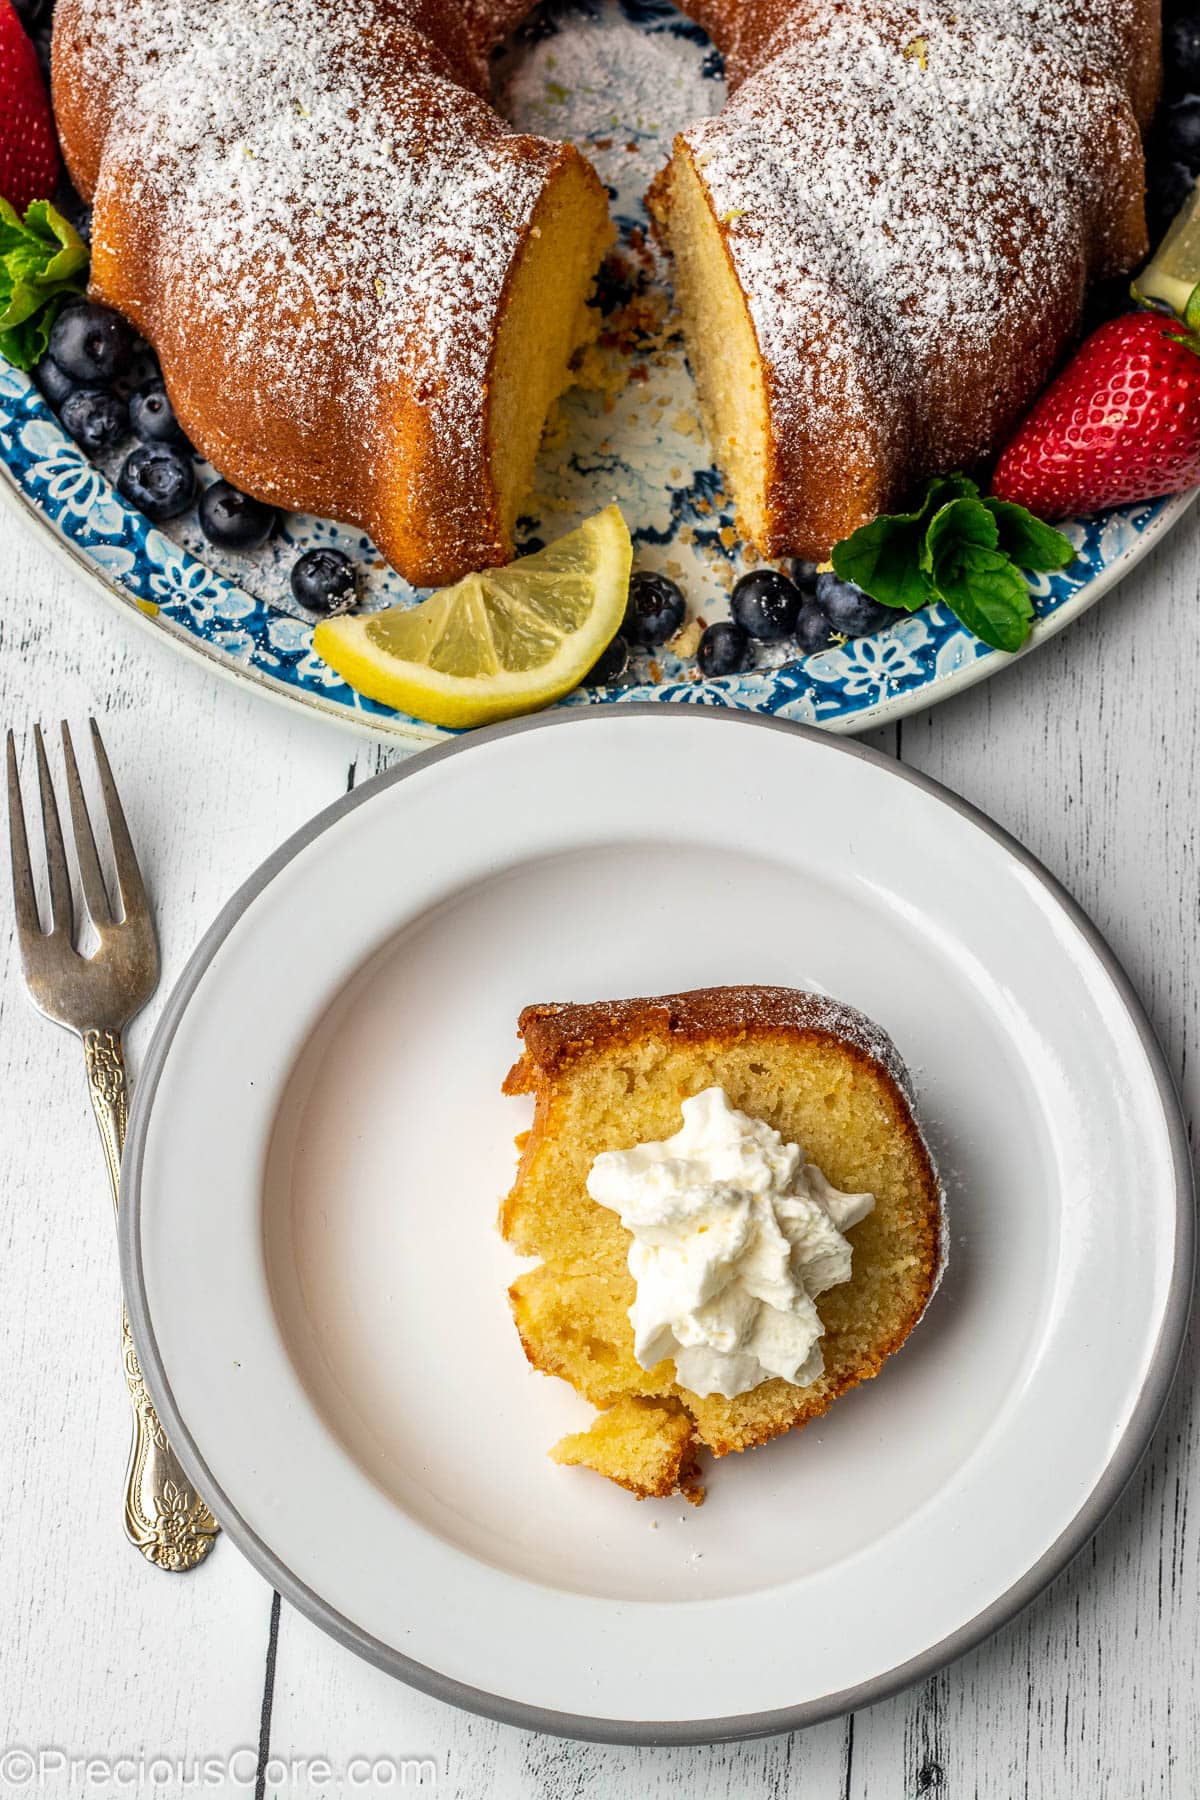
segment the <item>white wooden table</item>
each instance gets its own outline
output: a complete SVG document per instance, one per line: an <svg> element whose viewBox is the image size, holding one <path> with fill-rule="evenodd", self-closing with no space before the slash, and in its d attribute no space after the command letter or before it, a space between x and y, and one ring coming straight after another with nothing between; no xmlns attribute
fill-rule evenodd
<svg viewBox="0 0 1200 1800"><path fill-rule="evenodd" d="M807 1800L900 1800L929 1793L964 1800L1139 1800L1200 1794L1200 1457L1192 1389L1200 1359L1196 1333L1164 1423L1128 1492L1090 1547L1044 1596L991 1642L921 1687L841 1722L747 1745L677 1750L613 1749L537 1737L466 1715L410 1691L355 1659L280 1602L226 1540L196 1574L173 1578L147 1567L123 1539L118 1513L129 1421L117 1360L118 1277L107 1194L76 1043L35 1016L20 985L5 898L0 923L7 950L0 987L0 1497L0 1745L30 1748L41 1767L24 1785L21 1760L0 1756L0 1796L369 1795L417 1788L467 1800L698 1800L797 1795ZM1145 998L1194 1118L1200 1098L1200 779L1200 508L1120 590L1039 654L972 692L877 736L879 746L948 783L1025 841L1075 893L1109 938ZM133 1075L162 998L216 909L271 848L324 804L389 761L387 749L270 704L181 657L107 608L5 512L0 512L0 721L17 726L99 715L160 917L165 969L159 996L130 1034Z"/></svg>

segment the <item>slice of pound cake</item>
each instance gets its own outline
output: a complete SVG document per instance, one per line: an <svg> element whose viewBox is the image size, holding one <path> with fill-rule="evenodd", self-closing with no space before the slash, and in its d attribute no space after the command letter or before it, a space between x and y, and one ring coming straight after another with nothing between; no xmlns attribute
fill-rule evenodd
<svg viewBox="0 0 1200 1800"><path fill-rule="evenodd" d="M517 1252L542 1259L509 1289L513 1313L528 1359L538 1369L564 1378L601 1411L590 1429L563 1439L550 1453L558 1462L590 1467L643 1498L680 1492L700 1502L699 1452L722 1455L749 1448L818 1417L846 1389L876 1374L920 1319L940 1276L945 1250L941 1189L912 1105L911 1083L890 1039L859 1012L823 997L775 987L730 987L607 1003L529 1006L518 1021L525 1052L506 1078L506 1094L534 1093L535 1115L499 1228Z"/></svg>

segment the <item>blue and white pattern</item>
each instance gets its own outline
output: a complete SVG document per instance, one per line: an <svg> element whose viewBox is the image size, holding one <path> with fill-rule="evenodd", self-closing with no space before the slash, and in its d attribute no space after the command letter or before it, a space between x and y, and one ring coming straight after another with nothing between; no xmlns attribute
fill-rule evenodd
<svg viewBox="0 0 1200 1800"><path fill-rule="evenodd" d="M704 35L664 0L568 1L537 14L497 66L497 103L521 128L578 141L608 185L621 240L600 284L601 339L585 360L584 383L564 399L546 437L529 509L518 525L521 548L534 549L616 498L632 528L638 565L667 572L683 586L694 614L709 623L727 613L726 596L738 575L756 564L743 550L719 473L711 464L661 262L648 236L643 196L679 122L719 107L723 94L719 61ZM325 521L292 516L266 550L235 560L211 549L191 514L158 528L121 498L108 476L71 443L29 379L0 361L0 461L18 498L89 567L113 599L138 609L177 640L229 670L301 703L409 741L444 735L355 693L312 652L312 623L296 610L287 571L302 548L336 541L361 564L369 607L416 597L360 532ZM928 703L1006 664L939 606L905 617L875 637L848 642L804 659L775 650L742 676L707 681L669 652L642 658L622 688L581 688L560 704L571 706L661 700L744 708L853 732ZM1035 581L1036 643L1097 599L1180 514L1190 497L1115 510L1066 527L1079 553L1069 571Z"/></svg>

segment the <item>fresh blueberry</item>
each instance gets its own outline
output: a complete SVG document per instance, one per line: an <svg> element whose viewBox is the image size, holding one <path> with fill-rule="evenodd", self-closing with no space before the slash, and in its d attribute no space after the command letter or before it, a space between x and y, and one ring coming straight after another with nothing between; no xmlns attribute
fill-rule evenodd
<svg viewBox="0 0 1200 1800"><path fill-rule="evenodd" d="M123 496L156 522L172 518L187 510L195 498L197 484L194 466L187 452L170 444L139 444L132 450L122 466L117 485Z"/></svg>
<svg viewBox="0 0 1200 1800"><path fill-rule="evenodd" d="M275 508L243 493L224 480L217 480L202 493L198 509L199 522L206 537L215 545L226 550L246 552L260 548L269 538L275 525L277 516Z"/></svg>
<svg viewBox="0 0 1200 1800"><path fill-rule="evenodd" d="M1163 116L1161 136L1162 153L1165 160L1183 164L1195 174L1200 171L1200 96L1190 95L1168 108Z"/></svg>
<svg viewBox="0 0 1200 1800"><path fill-rule="evenodd" d="M801 599L799 591L785 576L771 569L760 569L744 575L735 584L731 598L731 612L734 620L750 636L765 641L777 641L792 635Z"/></svg>
<svg viewBox="0 0 1200 1800"><path fill-rule="evenodd" d="M797 616L795 631L796 640L801 653L806 656L815 654L829 646L833 641L835 634L832 624L815 599L805 599L802 603Z"/></svg>
<svg viewBox="0 0 1200 1800"><path fill-rule="evenodd" d="M94 386L80 386L72 389L61 404L60 417L64 430L92 456L113 447L128 434L129 426L128 410L124 399L110 389Z"/></svg>
<svg viewBox="0 0 1200 1800"><path fill-rule="evenodd" d="M818 565L810 560L796 559L792 563L791 579L803 598L811 598L815 590L815 585L818 575Z"/></svg>
<svg viewBox="0 0 1200 1800"><path fill-rule="evenodd" d="M142 339L136 339L129 368L125 377L131 393L138 388L161 379L161 371L156 354L151 346Z"/></svg>
<svg viewBox="0 0 1200 1800"><path fill-rule="evenodd" d="M292 593L299 604L307 610L330 615L351 610L358 602L357 574L353 560L342 551L333 547L318 547L303 553L293 566L290 579Z"/></svg>
<svg viewBox="0 0 1200 1800"><path fill-rule="evenodd" d="M710 677L726 676L738 673L747 666L750 653L750 639L743 627L732 621L720 621L708 627L701 638L697 654L697 659L701 673Z"/></svg>
<svg viewBox="0 0 1200 1800"><path fill-rule="evenodd" d="M1153 239L1161 236L1180 210L1191 193L1195 178L1194 173L1186 164L1178 162L1159 163L1152 166L1148 203L1148 219Z"/></svg>
<svg viewBox="0 0 1200 1800"><path fill-rule="evenodd" d="M85 300L70 304L60 312L51 329L48 352L64 371L80 382L108 383L120 376L128 367L133 347L133 333L124 319L109 307Z"/></svg>
<svg viewBox="0 0 1200 1800"><path fill-rule="evenodd" d="M77 231L85 244L90 246L92 235L92 208L85 202L64 175L59 181L54 197L54 206Z"/></svg>
<svg viewBox="0 0 1200 1800"><path fill-rule="evenodd" d="M1185 13L1169 21L1164 28L1164 49L1167 77L1173 92L1192 93L1200 89L1200 17L1195 13Z"/></svg>
<svg viewBox="0 0 1200 1800"><path fill-rule="evenodd" d="M32 30L44 22L49 16L51 8L51 0L13 0L15 10L27 30Z"/></svg>
<svg viewBox="0 0 1200 1800"><path fill-rule="evenodd" d="M629 652L625 639L619 634L614 637L593 666L585 680L588 686L613 686L621 683L627 671Z"/></svg>
<svg viewBox="0 0 1200 1800"><path fill-rule="evenodd" d="M156 376L139 385L130 396L129 407L131 424L135 434L145 442L159 442L185 445L187 441L176 420L172 405L161 376Z"/></svg>
<svg viewBox="0 0 1200 1800"><path fill-rule="evenodd" d="M56 410L60 408L70 393L79 385L76 380L59 367L50 356L46 354L33 370L33 377L38 387L50 406Z"/></svg>
<svg viewBox="0 0 1200 1800"><path fill-rule="evenodd" d="M622 633L633 643L649 648L661 646L678 631L686 615L685 597L677 584L663 575L646 571L637 571L631 577Z"/></svg>
<svg viewBox="0 0 1200 1800"><path fill-rule="evenodd" d="M892 610L876 601L855 585L827 572L818 577L816 588L816 600L835 632L848 637L859 637L873 634L892 617Z"/></svg>

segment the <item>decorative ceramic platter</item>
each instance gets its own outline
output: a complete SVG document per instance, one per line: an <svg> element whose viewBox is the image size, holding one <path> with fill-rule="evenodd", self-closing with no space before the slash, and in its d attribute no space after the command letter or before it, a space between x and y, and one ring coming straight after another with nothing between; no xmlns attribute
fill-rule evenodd
<svg viewBox="0 0 1200 1800"><path fill-rule="evenodd" d="M601 283L602 335L585 363L584 382L563 400L548 433L517 544L530 550L616 498L633 532L637 564L673 575L706 622L725 616L732 582L757 560L739 543L731 504L710 459L660 257L648 235L643 196L680 123L720 107L724 92L719 62L706 36L664 0L566 0L539 13L505 53L496 70L496 103L520 128L579 143L608 185L621 240ZM177 644L278 698L393 737L424 743L447 734L354 693L312 650L312 623L292 602L287 573L299 552L316 544L338 543L361 563L368 606L392 604L414 595L360 532L325 521L291 514L269 547L251 557L226 556L203 539L194 511L160 529L124 501L112 482L122 453L99 468L68 438L28 378L0 361L0 485L110 598ZM622 688L581 688L560 704L569 707L664 699L745 709L853 732L931 703L1004 667L1008 659L983 645L940 605L869 636L804 659L760 645L757 666L742 675L707 682L669 653L642 654ZM1187 508L1192 495L1107 512L1066 527L1079 555L1067 574L1036 577L1033 588L1037 617L1030 648L1062 628L1118 581Z"/></svg>
<svg viewBox="0 0 1200 1800"><path fill-rule="evenodd" d="M1193 1251L1193 1178L1178 1102L1139 1002L1095 929L1029 854L957 798L868 748L741 713L648 705L545 716L472 735L400 764L322 814L264 864L209 930L163 1013L136 1097L123 1171L120 1231L124 1285L142 1365L173 1446L231 1538L288 1599L351 1649L429 1693L527 1728L651 1744L752 1735L810 1724L924 1678L1013 1615L1080 1550L1134 1469L1165 1400L1186 1329ZM738 982L782 983L835 994L882 1022L914 1072L922 1118L948 1187L949 1265L925 1319L883 1371L803 1432L708 1465L705 1505L637 1500L589 1472L553 1465L546 1449L592 1416L578 1395L527 1365L505 1298L520 1263L494 1229L532 1103L501 1096L521 1006L540 999L613 997ZM513 834L513 794L539 793Z"/></svg>

